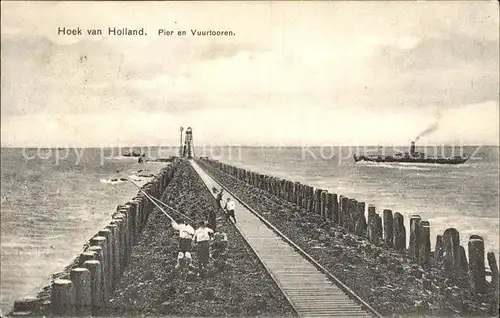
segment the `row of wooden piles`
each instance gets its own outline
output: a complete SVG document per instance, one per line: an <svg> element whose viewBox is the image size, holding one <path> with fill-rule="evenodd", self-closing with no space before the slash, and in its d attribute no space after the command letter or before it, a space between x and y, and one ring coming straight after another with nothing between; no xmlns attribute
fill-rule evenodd
<svg viewBox="0 0 500 318"><path fill-rule="evenodd" d="M417 215L411 215L409 223L409 243L406 242L407 234L403 214L385 208L381 214L377 213L375 206L370 204L366 209L366 204L357 200L299 183L242 169L204 157L200 160L240 180L295 204L311 212L322 216L324 220L345 228L349 231L368 240L375 245L384 246L409 255L414 262L425 267L440 267L444 269L448 277L456 281L468 281L477 293L484 293L487 285L486 278L484 239L478 235L470 235L467 248L470 260L466 258L465 248L460 244L460 233L454 228L447 228L442 235L437 235L434 252L431 250L430 223ZM497 291L499 280L498 269L494 252L488 252L487 257L493 288Z"/></svg>
<svg viewBox="0 0 500 318"><path fill-rule="evenodd" d="M80 254L74 267L64 276L53 281L51 287L51 299L42 302L37 298L28 298L17 300L14 304L14 311L11 316L24 316L37 315L47 309L51 316L87 316L96 314L100 309L108 306L115 287L130 259L133 247L137 244L141 233L154 206L140 190L137 196L125 204L118 206L116 212L112 216L111 222L91 238L86 249ZM143 186L142 190L150 196L160 197L174 175L175 169L172 164L161 170L159 174Z"/></svg>

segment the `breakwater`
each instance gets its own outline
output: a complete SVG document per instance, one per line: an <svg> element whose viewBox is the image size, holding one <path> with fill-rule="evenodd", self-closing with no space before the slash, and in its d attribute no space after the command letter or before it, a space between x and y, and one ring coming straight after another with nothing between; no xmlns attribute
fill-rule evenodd
<svg viewBox="0 0 500 318"><path fill-rule="evenodd" d="M152 210L153 206L142 192L138 191L136 196L124 204L118 206L108 225L96 233L84 246L83 250L63 272L54 274L51 284L45 287L37 296L18 299L14 304L14 310L9 315L14 316L73 316L82 315L87 316L93 314L109 303L109 299L118 280L129 262L133 248L136 244ZM159 196L170 182L175 173L175 163L164 168L149 182L142 187L143 191L155 197Z"/></svg>
<svg viewBox="0 0 500 318"><path fill-rule="evenodd" d="M448 229L436 238L436 250L430 251L430 224L417 215L411 216L408 228L401 214L386 210L379 214L374 206L356 200L298 183L257 173L225 164L205 157L200 160L201 165L226 182L226 186L239 191L243 200L261 209L275 209L267 213L269 219L277 222L276 226L283 226L284 231L291 227L290 235L298 241L304 241L304 246L310 245L313 254L316 249L324 249L316 255L327 263L329 259L321 254L331 252L330 258L351 263L347 268L337 268L347 280L352 279L352 284L357 286L365 297L383 305L380 295L386 295L393 302L387 302L386 308L399 301L396 295L391 295L390 291L377 288L398 289L398 294L404 294L404 290L399 290L402 285L413 285L415 289L407 292L415 303L393 309L402 313L416 312L430 314L456 314L465 313L480 315L496 312L498 295L498 271L494 253L488 253L486 257L490 270L485 267L484 242L479 235L471 235L468 246L469 260L467 260L464 247L459 244L459 231L453 228ZM359 276L362 268L356 268L356 263L362 264L364 260L370 258L377 262L366 275L372 278ZM311 234L305 237L294 234L298 229ZM447 313L431 307L435 305L440 307L449 306ZM372 293L368 290L370 278L374 280ZM410 241L406 242L406 231L410 232ZM357 277L349 277L349 272L358 273ZM382 268L389 273L378 272ZM387 283L397 277L394 283ZM455 297L461 301L451 301ZM376 280L372 277L381 274ZM491 275L491 281L485 278ZM406 299L401 299L401 303L405 303Z"/></svg>

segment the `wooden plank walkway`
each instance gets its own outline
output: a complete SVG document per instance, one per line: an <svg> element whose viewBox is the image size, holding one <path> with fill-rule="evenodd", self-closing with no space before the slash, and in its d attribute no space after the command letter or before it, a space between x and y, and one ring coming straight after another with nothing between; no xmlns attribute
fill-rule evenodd
<svg viewBox="0 0 500 318"><path fill-rule="evenodd" d="M368 317L379 316L359 304L354 297L350 297L346 291L336 285L326 274L321 271L276 232L268 226L247 207L240 202L233 194L225 191L224 200L230 196L235 203L235 214L237 222L236 226L252 248L300 317ZM191 161L193 167L214 197L215 197L211 190L214 186L220 190L222 186L204 171L195 161Z"/></svg>

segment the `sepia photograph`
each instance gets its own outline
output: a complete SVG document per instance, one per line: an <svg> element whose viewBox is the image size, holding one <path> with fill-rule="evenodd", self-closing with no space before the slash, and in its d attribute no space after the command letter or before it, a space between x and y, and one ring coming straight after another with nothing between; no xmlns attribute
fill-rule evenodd
<svg viewBox="0 0 500 318"><path fill-rule="evenodd" d="M1 166L0 317L499 317L500 102L499 5L497 1L1 1Z"/></svg>

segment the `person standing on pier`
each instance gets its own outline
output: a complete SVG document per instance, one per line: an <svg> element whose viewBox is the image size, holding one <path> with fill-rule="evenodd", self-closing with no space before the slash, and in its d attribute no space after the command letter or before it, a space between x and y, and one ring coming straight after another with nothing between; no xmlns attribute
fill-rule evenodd
<svg viewBox="0 0 500 318"><path fill-rule="evenodd" d="M222 187L218 193L217 193L215 205L215 209L213 210L210 209L208 212L207 223L208 221L208 227L215 231L216 229L216 213L219 209L223 208L223 203L221 202L223 199L223 191ZM212 192L216 193L217 189L214 187Z"/></svg>
<svg viewBox="0 0 500 318"><path fill-rule="evenodd" d="M222 203L221 202L223 199L223 190L222 187L220 191L217 195L216 200L216 207L217 209L222 207Z"/></svg>
<svg viewBox="0 0 500 318"><path fill-rule="evenodd" d="M210 250L209 242L214 234L213 230L205 226L205 222L201 221L199 224L199 228L195 231L193 239L197 247L198 265L199 271L199 275L205 272L209 260Z"/></svg>
<svg viewBox="0 0 500 318"><path fill-rule="evenodd" d="M175 230L179 231L179 249L176 268L179 268L180 264L180 260L186 257L190 264L191 262L191 247L192 239L195 233L194 229L191 225L190 226L184 218L180 224L174 221L172 221L171 225Z"/></svg>
<svg viewBox="0 0 500 318"><path fill-rule="evenodd" d="M208 227L211 228L214 232L216 229L216 209L213 209L209 208L208 213L208 221L207 219Z"/></svg>
<svg viewBox="0 0 500 318"><path fill-rule="evenodd" d="M226 213L226 220L230 219L228 218L233 218L235 224L237 223L235 217L234 208L235 210L235 203L230 199L232 198L227 198L227 201L225 205Z"/></svg>

